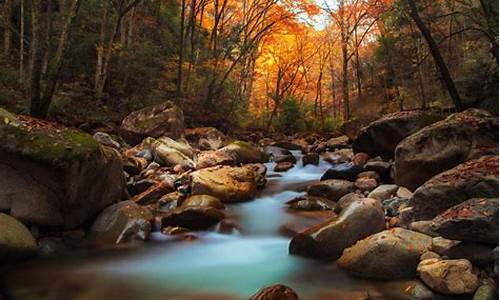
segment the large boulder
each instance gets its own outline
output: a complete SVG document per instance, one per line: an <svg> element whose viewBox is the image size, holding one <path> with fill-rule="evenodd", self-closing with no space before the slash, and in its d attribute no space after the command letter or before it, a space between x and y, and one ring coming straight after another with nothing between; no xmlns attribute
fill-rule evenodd
<svg viewBox="0 0 500 300"><path fill-rule="evenodd" d="M355 188L354 183L346 180L331 179L325 180L312 184L307 187L307 191L308 195L312 196L321 197L334 201L338 200L345 195L349 193L354 192Z"/></svg>
<svg viewBox="0 0 500 300"><path fill-rule="evenodd" d="M351 274L360 277L380 279L390 279L394 280L404 278L410 278L415 276L417 267L421 255L432 247L432 238L426 235L412 231L400 228L394 228L373 235L356 243L355 245L345 250L340 258L337 262L338 266L345 270Z"/></svg>
<svg viewBox="0 0 500 300"><path fill-rule="evenodd" d="M125 183L120 156L114 149L103 147L90 135L48 122L28 117L14 117L0 113L0 138L1 142L0 147L0 211L10 211L11 215L24 223L31 224L74 228L95 215L108 205L121 200L125 190Z"/></svg>
<svg viewBox="0 0 500 300"><path fill-rule="evenodd" d="M347 180L351 181L355 181L357 179L359 172L360 174L363 170L362 166L355 165L351 162L347 162L345 163L335 164L325 172L322 176L320 180L337 179Z"/></svg>
<svg viewBox="0 0 500 300"><path fill-rule="evenodd" d="M379 202L372 199L366 198L354 201L341 212L339 216L325 222L312 227L294 237L290 243L289 250L291 254L322 259L334 259L340 256L345 248L351 246L359 240L379 231L383 230L385 222L383 210Z"/></svg>
<svg viewBox="0 0 500 300"><path fill-rule="evenodd" d="M404 221L430 220L447 209L472 198L498 198L498 156L485 156L484 157L461 164L449 170L435 176L418 188L410 199L408 205L410 209L406 210L403 217Z"/></svg>
<svg viewBox="0 0 500 300"><path fill-rule="evenodd" d="M364 152L373 157L380 156L386 159L392 158L394 154L394 150L399 143L401 141L408 136L429 125L439 120L439 116L434 114L414 111L408 112L399 112L386 115L363 128L353 142L353 148L354 152Z"/></svg>
<svg viewBox="0 0 500 300"><path fill-rule="evenodd" d="M468 200L451 208L434 218L431 226L433 230L445 238L454 240L471 241L498 244L498 226L498 212L499 206L498 198L477 198Z"/></svg>
<svg viewBox="0 0 500 300"><path fill-rule="evenodd" d="M215 166L217 167L206 168L196 171L191 174L191 191L193 195L205 194L213 196L225 203L245 201L253 198L257 191L257 186L255 178L255 173L252 168L243 167Z"/></svg>
<svg viewBox="0 0 500 300"><path fill-rule="evenodd" d="M440 293L449 295L472 294L479 286L480 282L478 277L473 272L471 263L467 259L449 260L441 260L436 258L422 260L419 264L417 270L419 275L423 282L433 290Z"/></svg>
<svg viewBox="0 0 500 300"><path fill-rule="evenodd" d="M423 129L403 140L397 147L395 153L395 183L413 190L435 175L466 161L485 155L498 153L498 119L492 116L486 111L475 109L471 109L452 115L445 119Z"/></svg>
<svg viewBox="0 0 500 300"><path fill-rule="evenodd" d="M0 213L0 263L4 263L11 262L17 259L20 259L35 254L37 249L37 244L34 238L28 229L21 223L12 217L6 214Z"/></svg>
<svg viewBox="0 0 500 300"><path fill-rule="evenodd" d="M184 128L184 116L182 110L170 101L165 102L157 105L149 106L137 111L130 113L122 122L120 130L123 138L129 143L134 145L137 144L147 137L152 137L157 138L163 136L167 136L173 139L177 139L182 136Z"/></svg>
<svg viewBox="0 0 500 300"><path fill-rule="evenodd" d="M149 236L150 232L152 228L151 224L153 220L153 215L149 210L141 206L130 200L112 205L101 212L91 227L90 236L91 240L98 243L113 244L117 244L135 240L146 240Z"/></svg>
<svg viewBox="0 0 500 300"><path fill-rule="evenodd" d="M218 150L219 151L204 151L198 154L196 164L196 169L200 169L217 166L222 165L226 165L231 166L236 164L234 156L230 153L226 151L222 151Z"/></svg>

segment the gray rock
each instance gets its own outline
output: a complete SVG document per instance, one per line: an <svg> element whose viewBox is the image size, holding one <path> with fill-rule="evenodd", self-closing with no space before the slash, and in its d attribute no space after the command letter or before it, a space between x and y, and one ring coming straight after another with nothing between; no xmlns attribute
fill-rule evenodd
<svg viewBox="0 0 500 300"><path fill-rule="evenodd" d="M441 118L435 114L413 111L409 112L399 112L386 115L363 128L358 135L353 141L353 148L354 152L364 152L368 154L372 157L380 156L387 159L392 158L394 154L394 150L399 143L406 137L431 124L439 120Z"/></svg>
<svg viewBox="0 0 500 300"><path fill-rule="evenodd" d="M363 199L358 201L353 202L341 212L339 216L323 223L315 226L295 236L290 243L289 250L291 254L322 259L334 259L340 256L343 250L352 245L357 241L383 229L385 223L384 214L379 202L372 199Z"/></svg>
<svg viewBox="0 0 500 300"><path fill-rule="evenodd" d="M389 279L393 280L402 278L415 277L417 266L423 253L431 248L432 240L429 236L419 233L400 228L394 228L369 236L369 237L359 241L351 247L345 250L339 260L337 260L337 265L352 275L360 277L380 279Z"/></svg>
<svg viewBox="0 0 500 300"><path fill-rule="evenodd" d="M143 109L133 112L123 119L120 130L122 137L129 143L134 145L140 143L144 138L149 137L157 138L163 136L167 136L173 139L177 139L182 136L184 129L184 116L182 110L170 101L163 102L164 103L143 108Z"/></svg>
<svg viewBox="0 0 500 300"><path fill-rule="evenodd" d="M333 201L337 201L338 200L345 195L354 191L355 187L354 183L344 180L330 179L332 180L324 180L313 184L307 187L307 191L308 195L312 196L323 197Z"/></svg>
<svg viewBox="0 0 500 300"><path fill-rule="evenodd" d="M107 208L101 212L91 227L90 236L90 240L97 243L112 244L117 244L137 240L144 240L148 239L151 229L151 223L153 219L152 213L147 209L130 200L118 203Z"/></svg>
<svg viewBox="0 0 500 300"><path fill-rule="evenodd" d="M498 155L498 119L485 111L476 109L470 109L454 114L443 120L421 130L403 140L395 150L395 180L396 184L407 187L411 190L414 190L434 176L464 162L489 154Z"/></svg>
<svg viewBox="0 0 500 300"><path fill-rule="evenodd" d="M498 156L485 156L476 160L472 160L457 166L456 167L433 177L415 191L409 202L409 207L413 207L403 216L403 221L407 223L419 220L430 220L446 210L471 198L498 198Z"/></svg>
<svg viewBox="0 0 500 300"><path fill-rule="evenodd" d="M471 241L488 243L493 244L498 244L498 226L499 228L498 219L499 218L498 211L499 205L498 198L474 198L466 201L447 210L433 219L432 229L445 238L466 241Z"/></svg>
<svg viewBox="0 0 500 300"><path fill-rule="evenodd" d="M397 185L389 184L385 184L378 186L378 187L369 193L368 198L377 199L375 200L383 201L392 197L397 193L398 187Z"/></svg>
<svg viewBox="0 0 500 300"><path fill-rule="evenodd" d="M473 272L471 263L464 259L452 260L428 259L420 262L417 268L417 271L422 281L433 290L442 294L453 295L470 294L475 292L479 285L479 279Z"/></svg>

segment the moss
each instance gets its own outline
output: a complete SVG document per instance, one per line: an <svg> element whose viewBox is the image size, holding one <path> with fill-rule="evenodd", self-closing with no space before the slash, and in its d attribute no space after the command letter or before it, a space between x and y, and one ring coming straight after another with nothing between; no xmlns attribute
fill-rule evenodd
<svg viewBox="0 0 500 300"><path fill-rule="evenodd" d="M100 155L101 151L98 142L89 135L85 133L67 129L49 129L37 128L31 129L24 126L14 126L6 124L0 127L0 138L2 142L0 149L32 159L36 161L49 164L58 167L66 167L70 163L76 160L79 161L90 158L95 155Z"/></svg>

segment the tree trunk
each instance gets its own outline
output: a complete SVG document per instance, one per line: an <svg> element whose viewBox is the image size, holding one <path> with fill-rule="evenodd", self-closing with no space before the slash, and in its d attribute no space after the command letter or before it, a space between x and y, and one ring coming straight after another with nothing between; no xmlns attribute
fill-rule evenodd
<svg viewBox="0 0 500 300"><path fill-rule="evenodd" d="M181 10L180 29L180 33L179 37L180 37L178 54L179 56L178 67L177 71L176 94L176 99L178 104L179 104L181 96L182 96L182 71L184 60L184 47L185 41L184 43L185 21L186 2L185 0L181 0Z"/></svg>
<svg viewBox="0 0 500 300"><path fill-rule="evenodd" d="M47 0L46 5L47 5L46 16L46 27L44 40L45 46L46 51L45 51L43 59L42 76L45 80L47 78L47 74L49 61L50 49L50 40L52 32L52 28L53 14L54 5L53 0Z"/></svg>
<svg viewBox="0 0 500 300"><path fill-rule="evenodd" d="M57 49L54 58L52 58L50 62L48 71L46 88L45 88L41 103L41 115L46 116L48 112L59 78L60 72L62 68L63 64L64 53L66 49L67 42L70 36L71 30L72 25L77 15L80 6L81 0L72 0L63 28L60 35Z"/></svg>
<svg viewBox="0 0 500 300"><path fill-rule="evenodd" d="M41 12L43 8L41 1L35 0L31 0L31 22L32 33L30 46L31 50L31 57L30 100L30 115L37 117L44 117L41 113L41 97L40 93L41 87L41 77L43 60L44 50L44 43L40 40L44 37L43 30L43 25L41 19Z"/></svg>
<svg viewBox="0 0 500 300"><path fill-rule="evenodd" d="M25 32L24 25L24 0L20 0L20 34L19 45L20 49L19 54L19 81L22 85L24 82L24 30Z"/></svg>
<svg viewBox="0 0 500 300"><path fill-rule="evenodd" d="M433 57L437 67L444 82L450 97L454 104L456 110L461 111L463 108L460 96L453 81L451 77L447 66L442 56L439 48L426 25L421 18L419 14L414 0L407 0L409 5L409 13L412 18L421 32L427 43L430 51Z"/></svg>
<svg viewBox="0 0 500 300"><path fill-rule="evenodd" d="M342 58L343 56L342 64L342 90L344 105L344 118L346 121L350 119L351 114L350 116L349 96L349 92L348 71L348 60L347 45L345 44L346 45L342 45Z"/></svg>
<svg viewBox="0 0 500 300"><path fill-rule="evenodd" d="M99 88L103 70L103 61L105 44L106 32L107 27L108 23L109 5L105 3L102 9L101 22L100 27L99 42L96 48L97 59L96 62L96 67L94 83L94 89L97 91Z"/></svg>
<svg viewBox="0 0 500 300"><path fill-rule="evenodd" d="M11 24L12 4L12 0L5 0L4 3L3 20L4 18L4 48L4 54L6 57L9 56L11 47L11 41L12 37L11 30Z"/></svg>

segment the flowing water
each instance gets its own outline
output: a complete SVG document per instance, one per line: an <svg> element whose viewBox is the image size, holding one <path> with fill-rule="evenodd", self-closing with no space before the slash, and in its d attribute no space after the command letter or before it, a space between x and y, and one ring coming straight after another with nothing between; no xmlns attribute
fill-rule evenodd
<svg viewBox="0 0 500 300"><path fill-rule="evenodd" d="M198 238L192 241L176 241L159 233L153 233L150 241L135 247L75 253L63 257L42 259L24 264L6 272L3 277L5 288L13 299L114 299L119 300L140 299L246 299L262 287L278 283L293 287L303 299L333 299L329 293L333 290L344 290L367 291L377 299L405 299L403 290L408 283L371 282L350 278L333 264L295 257L288 254L289 237L283 233L284 225L308 226L318 221L309 215L286 211L284 203L302 193L307 185L318 180L328 167L328 163L321 161L319 166L302 166L299 158L296 167L284 173L268 172L268 182L265 188L254 201L227 206L228 218L238 224L238 229L229 235L211 231L195 233ZM267 170L273 170L274 164L269 162Z"/></svg>

